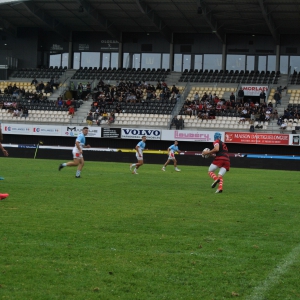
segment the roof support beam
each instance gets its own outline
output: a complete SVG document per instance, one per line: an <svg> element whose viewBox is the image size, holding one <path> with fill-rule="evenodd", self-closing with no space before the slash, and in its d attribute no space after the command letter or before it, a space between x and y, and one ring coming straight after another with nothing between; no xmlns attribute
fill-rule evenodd
<svg viewBox="0 0 300 300"><path fill-rule="evenodd" d="M3 31L9 34L10 34L15 37L17 36L17 28L5 19L1 17L0 18L0 25L1 31Z"/></svg>
<svg viewBox="0 0 300 300"><path fill-rule="evenodd" d="M224 45L226 43L225 38L226 40L225 35L220 29L220 27L212 12L203 0L197 0L198 4L198 7L202 9L202 14L201 14L206 22L210 27L212 30L212 32L216 34L216 35L221 41Z"/></svg>
<svg viewBox="0 0 300 300"><path fill-rule="evenodd" d="M44 11L40 8L36 6L33 2L29 1L25 1L27 2L22 2L28 11L38 19L44 23L49 28L57 33L65 39L69 41L71 37L70 31L62 24L57 20L49 15Z"/></svg>
<svg viewBox="0 0 300 300"><path fill-rule="evenodd" d="M122 37L121 32L114 26L112 22L111 22L102 15L87 2L88 1L82 0L77 0L78 4L82 6L83 10L95 21L100 25L104 27L107 33L109 34L115 39L120 42Z"/></svg>
<svg viewBox="0 0 300 300"><path fill-rule="evenodd" d="M275 24L272 17L270 12L268 10L265 4L265 1L263 0L258 0L262 13L262 14L269 29L276 44L279 44L279 35L276 29Z"/></svg>
<svg viewBox="0 0 300 300"><path fill-rule="evenodd" d="M151 21L153 24L166 39L171 43L172 43L172 33L161 18L159 16L144 0L136 0L137 5L142 13L146 15Z"/></svg>

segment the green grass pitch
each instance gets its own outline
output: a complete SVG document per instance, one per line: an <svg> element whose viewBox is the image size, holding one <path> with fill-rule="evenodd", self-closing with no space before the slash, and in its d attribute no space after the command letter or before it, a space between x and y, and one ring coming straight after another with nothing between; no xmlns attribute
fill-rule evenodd
<svg viewBox="0 0 300 300"><path fill-rule="evenodd" d="M58 171L59 161L5 158L1 158L1 175L6 179L0 182L0 191L11 195L0 203L0 299L81 299L124 299L128 300L171 299L249 299L300 299L300 233L299 172L244 169L233 169L224 176L224 192L216 195L210 186L213 181L207 176L207 167L179 166L183 172L174 172L173 166L168 166L166 172L161 171L162 165L146 164L139 169L139 175L132 175L129 170L129 164L96 162L86 162L80 179L75 178L75 168L68 168Z"/></svg>

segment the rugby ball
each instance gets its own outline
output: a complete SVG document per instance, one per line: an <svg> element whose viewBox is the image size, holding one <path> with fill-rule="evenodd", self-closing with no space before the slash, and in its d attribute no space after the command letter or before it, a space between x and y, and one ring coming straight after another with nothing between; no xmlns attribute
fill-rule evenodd
<svg viewBox="0 0 300 300"><path fill-rule="evenodd" d="M202 157L206 159L210 157L211 155L210 154L204 155L202 153ZM211 150L209 148L205 148L203 151L203 152L206 151Z"/></svg>

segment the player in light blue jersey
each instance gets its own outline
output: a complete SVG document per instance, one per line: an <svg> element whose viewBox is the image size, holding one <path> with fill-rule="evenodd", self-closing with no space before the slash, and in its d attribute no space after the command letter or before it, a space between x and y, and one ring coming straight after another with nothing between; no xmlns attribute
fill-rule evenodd
<svg viewBox="0 0 300 300"><path fill-rule="evenodd" d="M173 161L174 163L174 167L176 172L180 172L181 170L177 168L177 161L175 157L175 152L181 153L179 152L181 152L178 147L178 142L179 141L175 140L174 144L169 147L168 150L168 158L166 162L162 168L162 171L166 171L166 166L170 163L168 162Z"/></svg>
<svg viewBox="0 0 300 300"><path fill-rule="evenodd" d="M138 168L143 165L143 150L145 149L146 145L146 136L142 136L142 140L137 144L135 148L136 150L136 155L138 162L135 164L131 164L130 166L130 170L132 173L133 174L138 174L137 171ZM134 170L132 171L132 169L134 166Z"/></svg>
<svg viewBox="0 0 300 300"><path fill-rule="evenodd" d="M74 162L69 162L60 164L58 169L59 171L63 168L67 166L70 167L77 166L77 169L75 177L80 178L81 171L84 165L83 150L83 148L90 148L90 145L85 145L86 140L85 137L88 133L88 127L84 127L82 130L82 134L81 132L76 138L75 145L72 151L74 160L72 161Z"/></svg>

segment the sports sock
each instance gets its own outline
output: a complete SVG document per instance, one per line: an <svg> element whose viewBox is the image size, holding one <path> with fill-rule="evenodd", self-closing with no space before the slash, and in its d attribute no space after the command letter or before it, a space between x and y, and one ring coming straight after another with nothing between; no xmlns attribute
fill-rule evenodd
<svg viewBox="0 0 300 300"><path fill-rule="evenodd" d="M215 174L214 172L210 171L208 174L214 181L218 179L218 178Z"/></svg>
<svg viewBox="0 0 300 300"><path fill-rule="evenodd" d="M67 163L62 163L62 166L65 167L67 166Z"/></svg>
<svg viewBox="0 0 300 300"><path fill-rule="evenodd" d="M76 176L80 176L81 172L82 171L77 170L76 172Z"/></svg>
<svg viewBox="0 0 300 300"><path fill-rule="evenodd" d="M220 180L218 189L221 190L223 189L223 178L220 174L218 177Z"/></svg>

